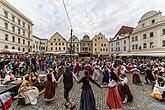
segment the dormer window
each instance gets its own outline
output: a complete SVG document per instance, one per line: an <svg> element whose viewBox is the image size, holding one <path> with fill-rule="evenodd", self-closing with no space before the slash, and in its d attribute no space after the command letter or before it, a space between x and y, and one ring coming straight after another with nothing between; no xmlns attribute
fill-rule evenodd
<svg viewBox="0 0 165 110"><path fill-rule="evenodd" d="M117 41L119 38L120 37L117 37Z"/></svg>

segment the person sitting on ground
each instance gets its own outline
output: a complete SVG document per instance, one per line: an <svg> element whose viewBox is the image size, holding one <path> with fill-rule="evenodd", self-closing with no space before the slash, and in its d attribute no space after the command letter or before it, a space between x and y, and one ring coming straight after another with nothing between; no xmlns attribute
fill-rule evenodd
<svg viewBox="0 0 165 110"><path fill-rule="evenodd" d="M37 88L38 87L32 86L29 84L29 76L27 76L29 75L25 76L25 79L21 85L18 90L18 94L24 98L25 104L30 104L35 105L37 102L37 97L39 96L39 92Z"/></svg>

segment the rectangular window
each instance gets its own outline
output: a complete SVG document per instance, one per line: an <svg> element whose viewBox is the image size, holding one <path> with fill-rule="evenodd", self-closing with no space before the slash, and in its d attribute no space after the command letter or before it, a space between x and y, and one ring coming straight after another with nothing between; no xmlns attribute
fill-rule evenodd
<svg viewBox="0 0 165 110"><path fill-rule="evenodd" d="M15 22L15 17L16 16L12 15L12 21Z"/></svg>
<svg viewBox="0 0 165 110"><path fill-rule="evenodd" d="M132 50L134 50L134 45L132 45Z"/></svg>
<svg viewBox="0 0 165 110"><path fill-rule="evenodd" d="M30 41L28 41L28 46L30 46Z"/></svg>
<svg viewBox="0 0 165 110"><path fill-rule="evenodd" d="M25 40L23 38L23 44L25 44Z"/></svg>
<svg viewBox="0 0 165 110"><path fill-rule="evenodd" d="M164 48L165 44L165 40L162 41L162 45Z"/></svg>
<svg viewBox="0 0 165 110"><path fill-rule="evenodd" d="M135 48L138 49L138 45L136 43Z"/></svg>
<svg viewBox="0 0 165 110"><path fill-rule="evenodd" d="M147 38L146 34L143 34L143 39L146 39Z"/></svg>
<svg viewBox="0 0 165 110"><path fill-rule="evenodd" d="M53 45L53 43L50 44Z"/></svg>
<svg viewBox="0 0 165 110"><path fill-rule="evenodd" d="M8 41L9 40L8 36L9 38L8 34L5 34L5 40Z"/></svg>
<svg viewBox="0 0 165 110"><path fill-rule="evenodd" d="M61 43L58 44L61 45Z"/></svg>
<svg viewBox="0 0 165 110"><path fill-rule="evenodd" d="M153 21L152 19L152 24L156 23L155 22L155 18Z"/></svg>
<svg viewBox="0 0 165 110"><path fill-rule="evenodd" d="M23 22L23 28L25 28L25 22Z"/></svg>
<svg viewBox="0 0 165 110"><path fill-rule="evenodd" d="M63 47L63 50L65 50L65 47Z"/></svg>
<svg viewBox="0 0 165 110"><path fill-rule="evenodd" d="M12 42L15 42L15 36L12 36Z"/></svg>
<svg viewBox="0 0 165 110"><path fill-rule="evenodd" d="M51 47L51 52L53 49L53 47Z"/></svg>
<svg viewBox="0 0 165 110"><path fill-rule="evenodd" d="M18 25L20 25L20 21L21 22L19 18L18 20Z"/></svg>
<svg viewBox="0 0 165 110"><path fill-rule="evenodd" d="M162 34L165 35L165 29L162 29Z"/></svg>
<svg viewBox="0 0 165 110"><path fill-rule="evenodd" d="M153 37L154 35L154 33L152 32L150 32L150 37Z"/></svg>
<svg viewBox="0 0 165 110"><path fill-rule="evenodd" d="M28 25L28 30L30 33L30 25Z"/></svg>
<svg viewBox="0 0 165 110"><path fill-rule="evenodd" d="M5 29L8 29L8 24L9 23L5 22Z"/></svg>
<svg viewBox="0 0 165 110"><path fill-rule="evenodd" d="M25 36L25 31L23 31L23 36Z"/></svg>
<svg viewBox="0 0 165 110"><path fill-rule="evenodd" d="M61 50L61 47L59 47L59 50Z"/></svg>
<svg viewBox="0 0 165 110"><path fill-rule="evenodd" d="M143 48L147 48L147 44L145 42L143 45Z"/></svg>
<svg viewBox="0 0 165 110"><path fill-rule="evenodd" d="M124 44L126 44L126 40L124 40Z"/></svg>
<svg viewBox="0 0 165 110"><path fill-rule="evenodd" d="M132 42L134 42L134 37L132 37Z"/></svg>
<svg viewBox="0 0 165 110"><path fill-rule="evenodd" d="M30 32L28 32L28 38L30 38Z"/></svg>
<svg viewBox="0 0 165 110"><path fill-rule="evenodd" d="M18 29L18 34L20 34L20 29Z"/></svg>
<svg viewBox="0 0 165 110"><path fill-rule="evenodd" d="M5 18L8 18L8 12L4 10L4 14Z"/></svg>
<svg viewBox="0 0 165 110"><path fill-rule="evenodd" d="M12 26L12 31L15 32L15 26Z"/></svg>
<svg viewBox="0 0 165 110"><path fill-rule="evenodd" d="M126 51L126 47L124 47L124 51Z"/></svg>
<svg viewBox="0 0 165 110"><path fill-rule="evenodd" d="M138 37L136 35L135 37L135 41L138 41Z"/></svg>
<svg viewBox="0 0 165 110"><path fill-rule="evenodd" d="M20 38L18 38L18 42L20 45Z"/></svg>
<svg viewBox="0 0 165 110"><path fill-rule="evenodd" d="M150 42L150 48L153 48L154 47L153 42Z"/></svg>
<svg viewBox="0 0 165 110"><path fill-rule="evenodd" d="M142 26L143 27L146 25L143 23Z"/></svg>

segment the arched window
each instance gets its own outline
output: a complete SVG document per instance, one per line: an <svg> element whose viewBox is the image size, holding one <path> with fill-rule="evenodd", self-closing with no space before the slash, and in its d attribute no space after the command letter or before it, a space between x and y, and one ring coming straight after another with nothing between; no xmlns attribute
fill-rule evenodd
<svg viewBox="0 0 165 110"><path fill-rule="evenodd" d="M20 47L18 47L19 52L20 51Z"/></svg>
<svg viewBox="0 0 165 110"><path fill-rule="evenodd" d="M15 49L14 45L12 48L13 49Z"/></svg>
<svg viewBox="0 0 165 110"><path fill-rule="evenodd" d="M8 49L8 46L6 44L4 48L7 49Z"/></svg>

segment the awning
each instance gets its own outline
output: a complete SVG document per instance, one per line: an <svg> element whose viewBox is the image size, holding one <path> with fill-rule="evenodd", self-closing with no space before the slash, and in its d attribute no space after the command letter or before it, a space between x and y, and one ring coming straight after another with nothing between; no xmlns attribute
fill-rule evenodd
<svg viewBox="0 0 165 110"><path fill-rule="evenodd" d="M1 51L0 49L0 53L24 53L20 51L15 49L2 49Z"/></svg>

